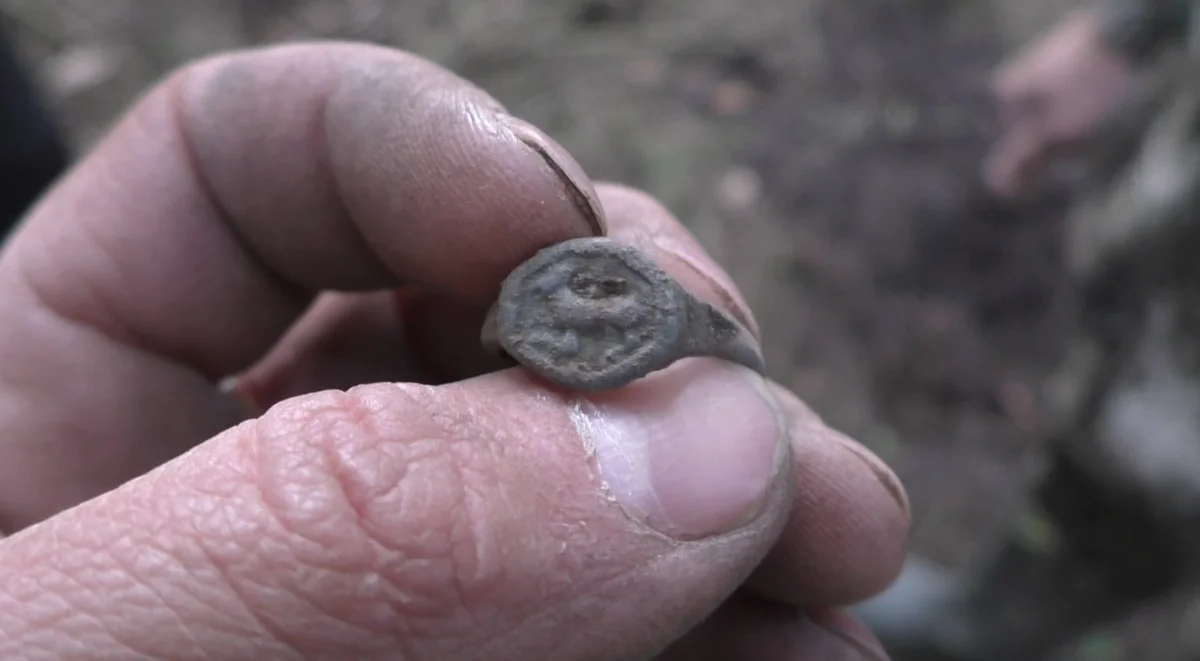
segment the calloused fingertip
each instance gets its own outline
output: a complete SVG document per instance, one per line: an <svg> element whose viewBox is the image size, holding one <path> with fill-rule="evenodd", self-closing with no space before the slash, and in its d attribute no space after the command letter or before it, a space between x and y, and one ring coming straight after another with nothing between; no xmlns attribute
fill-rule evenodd
<svg viewBox="0 0 1200 661"><path fill-rule="evenodd" d="M877 455L865 446L838 430L830 428L818 417L815 419L821 424L832 439L845 451L859 460L878 481L881 488L889 495L900 514L905 528L911 523L911 504L903 483L897 474ZM800 403L799 398L793 393L772 382L774 396L786 405Z"/></svg>
<svg viewBox="0 0 1200 661"><path fill-rule="evenodd" d="M578 162L560 145L540 130L522 119L508 115L499 116L521 142L535 151L563 182L566 193L595 236L606 236L608 229L606 216L595 187Z"/></svg>
<svg viewBox="0 0 1200 661"><path fill-rule="evenodd" d="M791 412L806 425L813 426L819 425L821 434L835 442L850 455L859 460L879 482L880 486L889 494L907 522L911 517L911 505L905 489L900 479L880 458L865 447L839 431L829 428L817 414L793 393L774 382L769 384L773 395L785 409Z"/></svg>
<svg viewBox="0 0 1200 661"><path fill-rule="evenodd" d="M864 446L836 430L832 430L831 436L836 441L850 454L858 458L879 481L884 490L892 497L907 521L911 519L911 505L905 489L899 478L878 456L871 452Z"/></svg>
<svg viewBox="0 0 1200 661"><path fill-rule="evenodd" d="M782 535L747 585L756 593L779 602L803 606L844 606L869 597L884 589L898 574L903 563L910 520L908 500L898 479L877 457L830 428L796 396L776 384L771 384L773 396L787 415L797 488L791 513Z"/></svg>

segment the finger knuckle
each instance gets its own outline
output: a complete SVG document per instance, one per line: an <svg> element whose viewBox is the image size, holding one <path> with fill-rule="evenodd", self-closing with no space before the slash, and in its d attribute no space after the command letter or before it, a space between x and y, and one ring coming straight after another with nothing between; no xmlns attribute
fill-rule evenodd
<svg viewBox="0 0 1200 661"><path fill-rule="evenodd" d="M437 415L439 396L434 389L413 386L379 385L314 395L270 412L256 423L251 449L254 479L265 508L298 564L312 571L359 578L348 582L346 598L361 598L363 589L417 620L442 616L461 608L495 579L499 572L498 545L486 511L494 474L471 425L454 417ZM324 584L321 599L328 599L331 582Z"/></svg>

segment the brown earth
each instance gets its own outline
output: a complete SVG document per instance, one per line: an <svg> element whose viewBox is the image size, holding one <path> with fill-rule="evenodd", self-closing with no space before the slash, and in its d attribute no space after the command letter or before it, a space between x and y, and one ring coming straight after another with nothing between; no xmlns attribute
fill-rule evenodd
<svg viewBox="0 0 1200 661"><path fill-rule="evenodd" d="M202 3L177 0L0 0L0 17L10 18L79 148L84 150L137 94L177 63L221 49L303 38L349 38L399 46L433 59L487 88L515 113L543 127L570 149L594 177L637 185L662 199L730 271L760 316L772 375L801 394L833 424L855 436L890 462L905 481L914 505L913 550L957 566L982 550L1036 467L1037 385L1058 355L1062 332L1056 299L1062 194L1052 194L1020 208L1001 206L980 191L977 167L992 130L985 79L998 60L1070 6L1065 0L800 0L431 0L390 3L379 0L216 0ZM1186 605L1172 604L1084 640L1067 658L1095 660L1175 658L1189 620Z"/></svg>

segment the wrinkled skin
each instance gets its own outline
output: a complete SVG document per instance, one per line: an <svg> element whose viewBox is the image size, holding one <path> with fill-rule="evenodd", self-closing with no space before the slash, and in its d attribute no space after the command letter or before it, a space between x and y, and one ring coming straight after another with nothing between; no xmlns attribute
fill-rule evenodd
<svg viewBox="0 0 1200 661"><path fill-rule="evenodd" d="M324 43L233 53L187 66L147 94L33 211L0 256L0 525L10 536L0 542L0 657L8 659L589 659L772 659L804 661L884 658L874 639L839 609L882 589L898 573L910 514L897 478L863 447L829 429L789 392L740 368L712 359L691 359L616 392L587 396L559 391L518 368L498 369L479 344L479 325L507 272L546 245L603 232L638 246L694 294L754 324L731 280L672 216L645 193L589 181L568 154L470 84L411 55L371 46Z"/></svg>
<svg viewBox="0 0 1200 661"><path fill-rule="evenodd" d="M1096 9L1074 12L997 71L992 84L1002 131L984 162L984 179L990 190L1001 198L1017 198L1032 191L1043 181L1048 167L1058 160L1072 155L1131 93L1137 81L1136 72L1125 56L1107 43L1103 36L1101 18Z"/></svg>

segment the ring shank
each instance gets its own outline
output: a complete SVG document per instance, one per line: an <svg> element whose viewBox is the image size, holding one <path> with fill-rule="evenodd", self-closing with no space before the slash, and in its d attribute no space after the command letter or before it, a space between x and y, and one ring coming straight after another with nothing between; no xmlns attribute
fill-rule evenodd
<svg viewBox="0 0 1200 661"><path fill-rule="evenodd" d="M743 326L728 315L710 304L699 300L688 294L690 301L687 327L682 335L682 346L679 351L681 357L711 356L730 361L744 366L761 375L765 373L765 363L757 339Z"/></svg>

